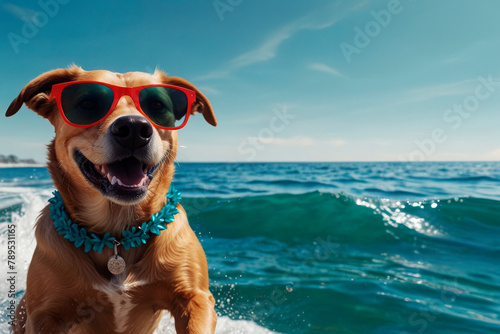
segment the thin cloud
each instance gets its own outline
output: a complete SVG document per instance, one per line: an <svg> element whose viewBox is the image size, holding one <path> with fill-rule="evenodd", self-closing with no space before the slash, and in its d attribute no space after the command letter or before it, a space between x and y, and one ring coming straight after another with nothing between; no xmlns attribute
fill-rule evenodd
<svg viewBox="0 0 500 334"><path fill-rule="evenodd" d="M347 142L343 140L338 139L336 140L332 140L326 141L327 146L338 147L342 147L346 145L347 143Z"/></svg>
<svg viewBox="0 0 500 334"><path fill-rule="evenodd" d="M471 89L471 84L477 83L477 79L468 79L464 80L441 84L425 86L408 90L408 94L414 95L418 97L427 97L431 98L435 97L446 96L460 95L470 93Z"/></svg>
<svg viewBox="0 0 500 334"><path fill-rule="evenodd" d="M479 160L481 159L476 159L472 154L464 153L456 153L450 152L448 153L439 153L431 155L427 161L468 161Z"/></svg>
<svg viewBox="0 0 500 334"><path fill-rule="evenodd" d="M339 71L325 64L321 63L312 63L308 65L308 68L335 76L340 77L345 77Z"/></svg>
<svg viewBox="0 0 500 334"><path fill-rule="evenodd" d="M231 60L224 69L215 70L196 79L199 80L218 79L228 75L235 70L255 64L260 62L264 62L272 59L276 57L279 47L287 40L291 38L296 34L304 30L321 30L329 27L333 25L342 18L342 13L335 5L325 8L321 8L284 26L277 31L271 34L256 48L246 52Z"/></svg>
<svg viewBox="0 0 500 334"><path fill-rule="evenodd" d="M203 75L194 79L194 81L198 81L214 79L219 79L224 77L228 75L231 71L231 70L227 68L225 69L224 69L212 71L205 75Z"/></svg>
<svg viewBox="0 0 500 334"><path fill-rule="evenodd" d="M304 136L295 136L290 138L278 138L280 137L271 138L251 137L249 138L255 140L265 145L273 146L290 147L309 147L313 146L318 147L343 147L348 143L345 141L340 139L328 140L316 140L312 138Z"/></svg>
<svg viewBox="0 0 500 334"><path fill-rule="evenodd" d="M366 1L362 1L354 5L354 6L350 8L350 11L356 11L360 10L365 9L365 8L368 4L369 6L370 0L364 0Z"/></svg>
<svg viewBox="0 0 500 334"><path fill-rule="evenodd" d="M434 100L434 99L449 96L463 96L469 94L474 90L470 87L474 80L464 80L445 84L431 85L407 90L401 94L400 98L395 100L388 105L403 105L424 102Z"/></svg>
<svg viewBox="0 0 500 334"><path fill-rule="evenodd" d="M500 160L500 148L489 152L485 155L488 160Z"/></svg>
<svg viewBox="0 0 500 334"><path fill-rule="evenodd" d="M215 95L220 94L220 91L215 88L208 86L198 86L198 89L205 95Z"/></svg>
<svg viewBox="0 0 500 334"><path fill-rule="evenodd" d="M255 63L269 60L275 57L278 48L284 41L288 39L294 34L294 30L298 31L302 29L295 28L292 26L290 27L286 27L280 31L267 38L259 47L253 50L247 52L243 54L229 62L229 67L235 69L251 65Z"/></svg>
<svg viewBox="0 0 500 334"><path fill-rule="evenodd" d="M454 58L450 58L443 60L442 64L447 64L459 62L463 60L462 58L458 57L452 57Z"/></svg>
<svg viewBox="0 0 500 334"><path fill-rule="evenodd" d="M293 146L297 147L314 146L316 141L308 137L298 136L290 138L267 138L255 137L251 137L251 139L257 140L263 144L267 145L278 146Z"/></svg>
<svg viewBox="0 0 500 334"><path fill-rule="evenodd" d="M412 103L423 102L446 96L463 96L474 94L476 88L479 83L478 79L467 79L464 80L441 84L425 86L406 90L401 94L401 98L390 104L391 105L411 104ZM492 83L496 85L500 83L497 78L493 78Z"/></svg>
<svg viewBox="0 0 500 334"><path fill-rule="evenodd" d="M25 8L9 3L5 3L4 5L3 3L3 8L8 12L15 16L17 18L21 20L21 19L25 19L29 21L34 22L34 18L36 13L36 11L29 8Z"/></svg>
<svg viewBox="0 0 500 334"><path fill-rule="evenodd" d="M372 112L375 106L380 110L384 109L409 105L411 106L417 103L423 103L431 101L438 98L445 98L456 97L457 104L465 99L468 96L475 93L475 88L481 83L476 78L450 82L446 83L434 84L412 88L405 88L392 92L388 95L382 94L382 95L367 97L361 108L351 109L350 114L363 114L369 111ZM492 77L492 85L500 86L500 78ZM488 80L487 76L483 77Z"/></svg>

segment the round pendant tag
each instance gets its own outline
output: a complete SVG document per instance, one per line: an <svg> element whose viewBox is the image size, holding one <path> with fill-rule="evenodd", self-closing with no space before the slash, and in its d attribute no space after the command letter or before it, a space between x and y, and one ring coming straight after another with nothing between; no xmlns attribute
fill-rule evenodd
<svg viewBox="0 0 500 334"><path fill-rule="evenodd" d="M114 255L110 257L110 258L107 265L108 269L112 274L117 275L121 274L125 269L126 265L125 260L120 256L118 255Z"/></svg>

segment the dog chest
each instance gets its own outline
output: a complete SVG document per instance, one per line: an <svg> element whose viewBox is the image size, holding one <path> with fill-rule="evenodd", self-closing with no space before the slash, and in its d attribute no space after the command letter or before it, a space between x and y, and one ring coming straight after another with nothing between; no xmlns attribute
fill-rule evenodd
<svg viewBox="0 0 500 334"><path fill-rule="evenodd" d="M140 281L132 284L121 284L119 285L111 283L104 285L95 285L94 288L104 298L100 298L107 304L103 307L112 308L113 314L113 318L114 330L119 333L124 333L127 329L127 325L134 320L132 311L135 305L133 302L133 290L138 287L148 283Z"/></svg>

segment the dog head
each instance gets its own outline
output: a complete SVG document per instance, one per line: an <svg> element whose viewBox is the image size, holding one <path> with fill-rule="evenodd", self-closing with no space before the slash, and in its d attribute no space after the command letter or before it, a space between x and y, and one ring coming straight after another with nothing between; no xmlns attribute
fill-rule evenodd
<svg viewBox="0 0 500 334"><path fill-rule="evenodd" d="M176 77L170 77L158 70L152 75L140 72L120 74L107 71L85 71L78 67L74 66L67 69L58 69L43 74L30 82L8 108L6 115L11 117L20 109L23 103L43 117L49 120L55 129L55 137L49 148L49 168L57 189L61 192L65 201L69 200L72 211L79 212L76 208L78 200L90 198L120 206L134 206L143 202L153 200L155 195L164 198L173 175L173 163L177 150L177 131L157 128L140 112L130 96L123 95L106 118L96 125L84 128L70 125L63 117L51 95L52 87L57 84L74 81L95 81L121 87L134 87L155 84L163 84L186 88L196 92L196 98L189 111L190 114L201 113L209 124L216 126L216 120L209 101L195 86L183 79Z"/></svg>

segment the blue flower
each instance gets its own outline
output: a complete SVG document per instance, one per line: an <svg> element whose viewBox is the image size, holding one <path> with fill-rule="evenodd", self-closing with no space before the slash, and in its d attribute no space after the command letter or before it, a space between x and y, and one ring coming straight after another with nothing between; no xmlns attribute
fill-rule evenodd
<svg viewBox="0 0 500 334"><path fill-rule="evenodd" d="M84 251L89 252L92 248L100 254L105 246L113 249L115 238L108 232L101 237L93 233L89 236L86 228L81 227L77 224L72 222L69 218L64 208L64 203L60 194L57 190L53 192L54 197L49 199L50 217L53 221L54 226L58 233L65 236L63 237L74 243L77 248L84 245ZM123 246L125 250L145 244L151 233L158 235L167 228L167 224L174 221L174 215L179 212L176 207L181 198L179 194L172 185L167 194L167 203L159 212L152 215L150 221L142 223L139 228L133 227L129 230L122 230L122 240L119 241Z"/></svg>

